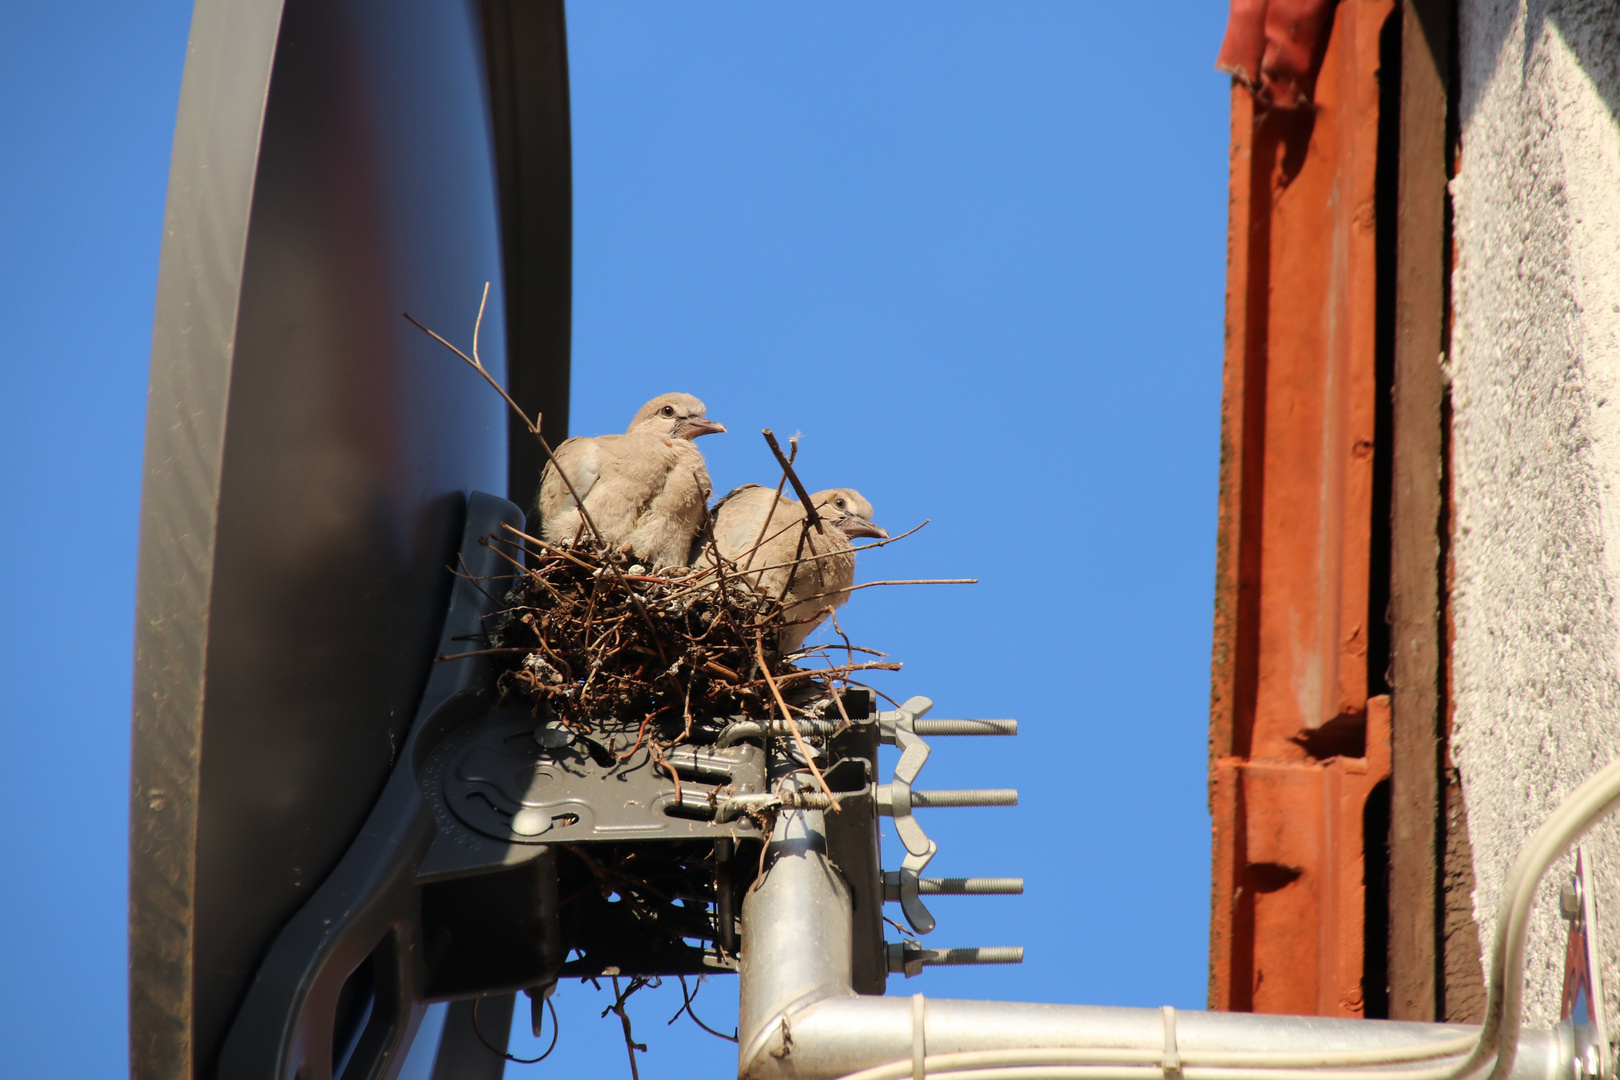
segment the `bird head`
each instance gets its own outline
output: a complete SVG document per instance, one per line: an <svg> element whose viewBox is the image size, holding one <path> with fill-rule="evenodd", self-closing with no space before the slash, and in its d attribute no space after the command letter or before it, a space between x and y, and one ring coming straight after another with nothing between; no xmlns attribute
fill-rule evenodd
<svg viewBox="0 0 1620 1080"><path fill-rule="evenodd" d="M829 524L851 539L862 537L885 539L889 537L888 531L870 521L873 511L872 505L854 489L830 489L812 495L812 503Z"/></svg>
<svg viewBox="0 0 1620 1080"><path fill-rule="evenodd" d="M722 433L727 430L723 424L705 418L706 408L703 402L690 394L672 393L653 398L639 410L627 429L627 433L654 434L669 438L694 439L705 434Z"/></svg>

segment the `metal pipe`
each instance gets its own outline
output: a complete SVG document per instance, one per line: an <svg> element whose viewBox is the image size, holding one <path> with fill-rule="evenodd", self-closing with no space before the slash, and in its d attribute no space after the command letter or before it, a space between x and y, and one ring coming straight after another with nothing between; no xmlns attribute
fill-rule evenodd
<svg viewBox="0 0 1620 1080"><path fill-rule="evenodd" d="M1244 1067L1270 1055L1322 1055L1325 1064L1338 1052L1424 1046L1479 1030L1471 1026L1108 1007L856 996L851 987L851 891L828 859L823 811L784 808L778 815L767 853L767 873L743 902L739 1063L741 1080L830 1080L904 1059L916 1062L915 1074L923 1073L925 1056L1016 1049L1068 1050L1067 1059L1024 1075L1075 1075L1073 1051L1096 1051L1096 1080L1179 1080L1247 1080L1257 1070ZM1521 1032L1509 1080L1560 1080L1571 1075L1574 1047L1567 1031ZM1345 1068L1311 1074L1274 1068L1263 1070L1278 1080L1345 1078ZM1232 1069L1209 1068L1222 1052L1237 1055ZM1409 1069L1391 1068L1384 1076L1419 1075ZM1117 1065L1122 1053L1140 1064ZM1359 1071L1356 1080L1376 1074Z"/></svg>
<svg viewBox="0 0 1620 1080"><path fill-rule="evenodd" d="M790 1012L807 1004L853 995L851 902L849 888L828 859L823 810L782 810L778 814L768 846L765 875L746 896L742 906L743 936L738 968L743 988L739 1020L742 1061L751 1058L751 1043L762 1043Z"/></svg>

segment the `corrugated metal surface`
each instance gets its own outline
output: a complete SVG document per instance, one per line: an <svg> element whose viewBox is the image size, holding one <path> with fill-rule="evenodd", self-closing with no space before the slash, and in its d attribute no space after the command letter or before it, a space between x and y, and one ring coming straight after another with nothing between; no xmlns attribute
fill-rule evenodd
<svg viewBox="0 0 1620 1080"><path fill-rule="evenodd" d="M1388 698L1382 695L1384 575L1373 570L1374 553L1388 547L1374 525L1380 511L1377 458L1380 354L1378 225L1381 50L1388 47L1393 0L1347 0L1334 10L1310 109L1269 109L1242 85L1233 85L1229 266L1215 646L1212 675L1211 784L1214 842L1210 1007L1282 1013L1363 1015L1366 948L1363 834L1369 798L1388 775ZM1305 25L1301 56L1314 49ZM1234 5L1234 34L1246 5Z"/></svg>

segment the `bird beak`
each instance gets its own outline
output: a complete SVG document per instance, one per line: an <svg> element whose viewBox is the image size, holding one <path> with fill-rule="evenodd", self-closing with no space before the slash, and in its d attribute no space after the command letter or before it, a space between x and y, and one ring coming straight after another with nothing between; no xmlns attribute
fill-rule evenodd
<svg viewBox="0 0 1620 1080"><path fill-rule="evenodd" d="M675 437L684 438L691 440L706 434L727 432L726 427L721 423L703 418L687 418L678 423L674 432Z"/></svg>
<svg viewBox="0 0 1620 1080"><path fill-rule="evenodd" d="M851 539L861 537L880 539L888 539L890 534L883 528L864 518L854 515L846 515L838 525L839 530Z"/></svg>

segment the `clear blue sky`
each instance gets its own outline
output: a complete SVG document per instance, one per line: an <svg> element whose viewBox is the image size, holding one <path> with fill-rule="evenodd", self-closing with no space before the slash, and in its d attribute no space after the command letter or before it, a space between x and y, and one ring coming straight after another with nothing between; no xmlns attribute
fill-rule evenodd
<svg viewBox="0 0 1620 1080"><path fill-rule="evenodd" d="M859 487L892 531L934 519L916 538L862 558L864 578L978 576L968 589L866 590L843 620L855 638L907 662L883 689L934 697L940 714L1019 717L1018 740L940 740L924 775L931 786L1019 786L1017 810L933 811L924 823L941 848L932 872L1026 876L1024 898L938 899L935 944L1024 944L1022 968L938 970L890 989L944 996L1201 1007L1205 994L1209 838L1204 776L1214 540L1225 218L1226 79L1212 71L1226 6L1215 0L1154 6L1073 1L1062 3L575 3L570 10L576 189L575 432L619 431L640 401L669 388L697 392L733 433L703 440L717 488L772 479L758 428L803 432L802 469L812 487ZM125 1072L125 840L134 565L145 385L167 163L189 17L185 3L64 2L0 5L0 318L5 328L0 487L0 704L12 793L0 851L0 1074L37 1079L115 1077ZM669 1018L679 1000L650 993L633 1008L647 1079L730 1076L734 1049ZM623 1069L623 1042L595 992L569 983L558 994L564 1025L558 1054L522 1075ZM735 982L713 980L698 1010L715 1027L734 1024Z"/></svg>

